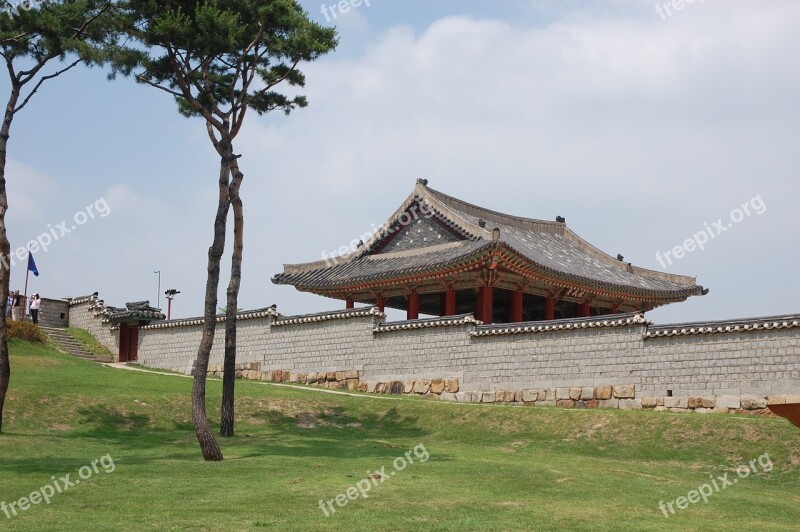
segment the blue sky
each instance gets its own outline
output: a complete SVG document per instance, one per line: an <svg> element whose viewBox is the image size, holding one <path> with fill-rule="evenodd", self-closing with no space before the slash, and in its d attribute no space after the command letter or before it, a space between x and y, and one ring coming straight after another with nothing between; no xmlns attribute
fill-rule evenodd
<svg viewBox="0 0 800 532"><path fill-rule="evenodd" d="M372 0L334 20L342 36L338 52L307 66L309 107L289 116L251 117L236 143L245 177L245 262L240 307L257 308L275 303L284 315L339 308L342 304L270 283L284 263L309 262L383 222L410 192L416 179L423 176L438 190L499 211L541 219L563 215L572 229L599 248L643 267L696 276L711 294L649 313L658 323L799 312L800 284L797 279L800 179L800 68L792 56L799 44L800 3L786 1L696 1L662 19L652 1L553 2L423 1ZM9 235L15 248L55 226L101 200L109 206L109 216L94 216L35 255L41 274L28 289L53 298L99 292L109 305L156 297L156 270L162 271L162 288L180 289L173 316L184 317L202 313L207 248L211 240L218 164L201 120L181 118L169 96L127 80L107 81L103 69L82 69L47 84L15 120L9 147ZM656 255L680 245L722 217L727 231L663 268ZM303 2L311 17L325 24L320 2ZM12 268L12 287L23 288L25 269Z"/></svg>

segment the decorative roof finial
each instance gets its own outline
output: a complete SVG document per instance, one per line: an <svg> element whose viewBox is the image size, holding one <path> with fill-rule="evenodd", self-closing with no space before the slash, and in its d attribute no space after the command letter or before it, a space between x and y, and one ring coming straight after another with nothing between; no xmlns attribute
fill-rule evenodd
<svg viewBox="0 0 800 532"><path fill-rule="evenodd" d="M485 228L486 226L486 222L484 219L480 219L478 220L478 224L481 228Z"/></svg>
<svg viewBox="0 0 800 532"><path fill-rule="evenodd" d="M617 255L617 260L622 261L624 260L624 256L620 254Z"/></svg>
<svg viewBox="0 0 800 532"><path fill-rule="evenodd" d="M428 184L428 179L417 178L417 184L422 184L420 185L427 186Z"/></svg>
<svg viewBox="0 0 800 532"><path fill-rule="evenodd" d="M565 218L561 216L557 216L556 218L556 222L562 223L566 223L566 222Z"/></svg>

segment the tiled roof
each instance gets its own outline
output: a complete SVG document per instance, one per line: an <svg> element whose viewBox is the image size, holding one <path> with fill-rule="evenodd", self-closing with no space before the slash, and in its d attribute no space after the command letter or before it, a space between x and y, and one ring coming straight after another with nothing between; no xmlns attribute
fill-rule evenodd
<svg viewBox="0 0 800 532"><path fill-rule="evenodd" d="M471 324L480 325L482 322L475 319L472 313L446 317L430 318L414 320L407 320L380 324L374 329L373 333L379 333L395 331L440 327L457 326Z"/></svg>
<svg viewBox="0 0 800 532"><path fill-rule="evenodd" d="M743 319L717 321L671 324L650 327L643 337L648 338L689 335L710 334L737 332L745 332L774 329L784 329L800 327L800 315L790 315Z"/></svg>
<svg viewBox="0 0 800 532"><path fill-rule="evenodd" d="M150 306L149 301L143 301L139 302L131 302L127 303L125 308L106 307L108 310L105 315L104 322L111 323L117 323L131 321L144 321L163 320L167 317L161 311L161 310Z"/></svg>
<svg viewBox="0 0 800 532"><path fill-rule="evenodd" d="M353 253L333 260L295 265L285 265L284 272L273 277L275 284L289 284L304 290L328 290L411 275L419 275L472 261L496 250L505 251L518 261L520 268L554 280L634 295L657 297L675 300L705 293L692 277L675 275L639 268L610 256L581 239L561 222L543 221L507 215L472 205L427 187L426 181L417 183L414 191L375 236ZM403 251L393 252L387 242L413 227L413 223L399 229L402 217L416 206L426 213L425 218L433 218L464 240L442 244L437 243L441 238L426 242L423 237L416 240L416 249L408 249L408 239L402 246ZM499 238L493 240L495 231L499 230Z"/></svg>
<svg viewBox="0 0 800 532"><path fill-rule="evenodd" d="M589 318L575 318L510 324L490 325L480 325L470 334L474 337L514 334L553 332L565 330L613 327L636 325L648 325L652 323L637 312L610 316L605 316Z"/></svg>
<svg viewBox="0 0 800 532"><path fill-rule="evenodd" d="M363 308L326 312L296 316L281 316L273 323L273 327L289 325L293 325L309 323L358 317L376 316L382 318L386 316L376 307L363 307Z"/></svg>

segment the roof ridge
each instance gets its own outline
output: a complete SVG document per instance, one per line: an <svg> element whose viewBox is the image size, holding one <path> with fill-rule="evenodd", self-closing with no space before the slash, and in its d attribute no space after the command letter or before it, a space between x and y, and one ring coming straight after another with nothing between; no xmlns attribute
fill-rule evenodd
<svg viewBox="0 0 800 532"><path fill-rule="evenodd" d="M450 208L462 208L466 214L471 214L475 216L481 216L478 213L485 215L486 221L492 221L527 229L531 229L530 225L535 225L537 230L556 230L552 232L560 232L560 228L566 227L564 223L525 217L509 214L479 206L449 195L435 189L429 187L422 183L418 185L431 195ZM537 227L541 225L545 227ZM493 220L491 218L497 218Z"/></svg>

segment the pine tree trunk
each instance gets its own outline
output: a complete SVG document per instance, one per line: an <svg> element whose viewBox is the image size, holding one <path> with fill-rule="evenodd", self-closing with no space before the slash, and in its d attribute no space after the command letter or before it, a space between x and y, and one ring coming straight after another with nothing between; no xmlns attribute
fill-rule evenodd
<svg viewBox="0 0 800 532"><path fill-rule="evenodd" d="M4 404L9 386L11 373L8 344L8 332L6 320L6 309L8 298L10 279L10 243L8 239L5 220L8 204L5 173L7 158L7 147L10 136L10 130L21 88L12 82L12 89L4 115L4 119L0 131L0 296L4 302L0 307L2 314L0 318L0 432L2 432Z"/></svg>
<svg viewBox="0 0 800 532"><path fill-rule="evenodd" d="M207 371L216 328L217 294L219 285L221 257L224 251L226 232L226 225L230 204L230 184L229 180L232 151L229 139L223 139L221 145L221 162L219 180L219 200L214 226L214 239L208 253L208 274L206 287L203 332L195 363L195 371L192 390L192 417L196 435L205 461L221 461L223 456L211 429L206 410L205 396Z"/></svg>
<svg viewBox="0 0 800 532"><path fill-rule="evenodd" d="M238 162L234 159L231 163L230 171L233 175L229 196L234 215L234 243L231 261L231 271L227 294L227 307L223 385L220 433L223 437L229 437L234 435L235 414L235 382L238 296L241 282L241 268L243 249L243 206L239 192L244 175L239 171Z"/></svg>

